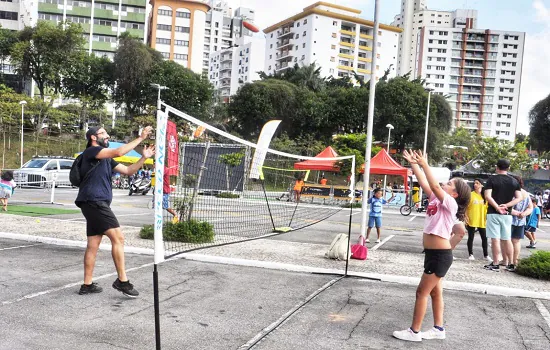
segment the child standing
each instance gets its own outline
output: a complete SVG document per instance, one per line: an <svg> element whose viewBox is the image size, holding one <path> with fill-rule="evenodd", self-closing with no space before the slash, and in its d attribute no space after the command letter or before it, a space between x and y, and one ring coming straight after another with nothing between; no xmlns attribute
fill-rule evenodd
<svg viewBox="0 0 550 350"><path fill-rule="evenodd" d="M13 180L13 171L3 171L1 176L0 185L0 202L2 205L2 210L7 211L8 200L12 195L16 186L15 182Z"/></svg>
<svg viewBox="0 0 550 350"><path fill-rule="evenodd" d="M296 179L295 184L293 189L294 193L294 196L296 203L299 203L302 190L302 189L305 184L301 176Z"/></svg>
<svg viewBox="0 0 550 350"><path fill-rule="evenodd" d="M440 186L439 182L434 176L427 162L426 156L420 152L403 151L403 157L410 163L420 185L429 198L429 204L427 208L427 214L424 225L423 243L425 254L424 271L416 292L416 299L412 323L409 329L394 332L393 337L403 340L419 342L423 339L446 339L445 330L443 326L443 315L444 307L443 298L442 279L446 274L453 261L452 249L460 240L451 239L451 234L455 225L455 217L460 220L464 220L466 208L470 200L470 188L463 179L455 178ZM429 296L431 296L434 322L434 327L426 332L420 332L422 324L426 311ZM459 225L464 230L463 225Z"/></svg>
<svg viewBox="0 0 550 350"><path fill-rule="evenodd" d="M541 218L541 212L538 206L535 206L535 198L532 199L534 208L529 218L525 227L525 235L530 239L530 244L526 248L532 249L536 248L536 238L535 233L539 225Z"/></svg>
<svg viewBox="0 0 550 350"><path fill-rule="evenodd" d="M370 207L368 226L366 237L366 243L370 243L369 237L372 228L376 225L377 233L377 238L376 243L380 243L381 232L382 222L382 206L388 203L393 200L395 196L392 191L392 197L387 201L382 197L383 193L382 189L376 188L373 193L373 197L369 198L368 203Z"/></svg>

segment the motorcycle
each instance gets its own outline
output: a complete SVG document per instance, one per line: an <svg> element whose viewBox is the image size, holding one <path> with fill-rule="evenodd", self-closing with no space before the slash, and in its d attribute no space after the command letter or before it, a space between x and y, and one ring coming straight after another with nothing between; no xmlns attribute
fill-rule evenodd
<svg viewBox="0 0 550 350"><path fill-rule="evenodd" d="M142 195L146 195L151 189L151 179L149 178L145 178L141 177L143 178L137 178L132 181L129 187L129 196L130 196L134 193L141 193Z"/></svg>

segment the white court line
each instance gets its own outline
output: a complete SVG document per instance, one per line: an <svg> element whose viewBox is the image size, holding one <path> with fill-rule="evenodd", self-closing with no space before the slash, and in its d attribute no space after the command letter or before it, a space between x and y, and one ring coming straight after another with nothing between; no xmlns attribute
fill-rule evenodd
<svg viewBox="0 0 550 350"><path fill-rule="evenodd" d="M387 237L379 243L374 246L369 250L374 251L376 250L381 246L394 237L396 235L391 235Z"/></svg>
<svg viewBox="0 0 550 350"><path fill-rule="evenodd" d="M1 248L0 251L7 250L23 248L37 246L42 244L34 244L32 245L17 246L13 247Z"/></svg>
<svg viewBox="0 0 550 350"><path fill-rule="evenodd" d="M411 222L418 216L416 215L414 215L407 221Z"/></svg>
<svg viewBox="0 0 550 350"><path fill-rule="evenodd" d="M56 288L54 288L36 293L28 294L19 298L5 301L1 303L2 306L16 303L24 300L33 299L33 298L48 294L66 289L75 287L81 284L83 282L76 282L72 283ZM140 269L154 265L154 263L149 263L136 267L125 270L128 272ZM114 273L106 274L98 277L94 277L94 280L98 280L103 279L110 277L116 276L117 274L115 271Z"/></svg>
<svg viewBox="0 0 550 350"><path fill-rule="evenodd" d="M534 300L534 302L537 308L544 319L550 328L550 313L541 301L541 300L536 299L538 300Z"/></svg>

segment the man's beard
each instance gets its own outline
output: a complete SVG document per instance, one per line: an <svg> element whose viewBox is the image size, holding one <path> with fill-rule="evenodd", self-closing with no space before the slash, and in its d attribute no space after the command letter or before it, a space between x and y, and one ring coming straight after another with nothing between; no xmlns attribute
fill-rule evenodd
<svg viewBox="0 0 550 350"><path fill-rule="evenodd" d="M104 148L108 148L109 144L109 141L107 139L103 138L98 138L97 140L97 144L102 147Z"/></svg>

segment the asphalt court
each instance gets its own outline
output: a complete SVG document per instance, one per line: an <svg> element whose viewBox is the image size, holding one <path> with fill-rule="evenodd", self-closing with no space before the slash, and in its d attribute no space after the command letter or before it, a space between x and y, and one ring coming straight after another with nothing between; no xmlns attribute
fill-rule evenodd
<svg viewBox="0 0 550 350"><path fill-rule="evenodd" d="M521 298L511 298L445 290L446 309L445 321L448 337L446 341L425 341L420 344L405 343L391 337L392 331L409 327L414 301L415 287L353 278L340 280L321 292L320 288L335 280L336 276L287 272L239 266L215 264L176 259L159 265L160 312L162 349L244 349L268 329L275 328L252 349L428 349L550 349L550 326L539 310L550 310L550 302ZM83 249L0 239L0 349L154 349L154 325L152 283L152 257L127 253L127 266L129 277L141 294L139 299L128 299L110 287L114 278L114 268L109 251L99 251L94 277L104 289L103 293L85 296L77 294L82 275ZM431 317L429 308L424 329L431 327ZM292 315L276 328L277 321L294 311Z"/></svg>

